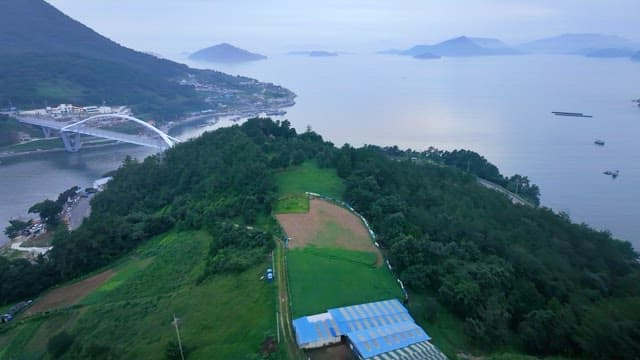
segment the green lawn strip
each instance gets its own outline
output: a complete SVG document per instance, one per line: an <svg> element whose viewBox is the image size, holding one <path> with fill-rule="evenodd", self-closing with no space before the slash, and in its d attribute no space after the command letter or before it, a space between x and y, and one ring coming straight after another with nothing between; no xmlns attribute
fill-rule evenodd
<svg viewBox="0 0 640 360"><path fill-rule="evenodd" d="M309 200L306 194L302 193L298 193L296 194L289 194L282 197L278 199L275 205L274 213L278 214L289 213L307 213L309 210Z"/></svg>
<svg viewBox="0 0 640 360"><path fill-rule="evenodd" d="M45 150L59 148L65 148L61 138L56 138L54 139L48 139L36 140L23 143L19 144L12 145L4 148L6 150L17 152L22 152L38 150Z"/></svg>
<svg viewBox="0 0 640 360"><path fill-rule="evenodd" d="M315 248L309 247L302 249L292 249L287 252L287 260L294 318L301 316L325 312L329 308L351 305L394 298L402 299L402 294L398 285L386 267L375 267L375 254L364 252L339 249Z"/></svg>
<svg viewBox="0 0 640 360"><path fill-rule="evenodd" d="M18 153L32 151L41 150L64 149L64 144L61 138L49 138L47 139L40 139L17 144L1 147L0 146L0 151L9 151ZM114 141L106 139L98 139L85 136L83 138L83 144L88 146L91 145L97 145L115 143Z"/></svg>
<svg viewBox="0 0 640 360"><path fill-rule="evenodd" d="M305 192L313 192L332 197L341 200L346 187L343 182L337 175L335 169L320 169L314 161L308 161L300 165L276 174L276 183L278 190L278 196L281 197L291 194L301 194Z"/></svg>

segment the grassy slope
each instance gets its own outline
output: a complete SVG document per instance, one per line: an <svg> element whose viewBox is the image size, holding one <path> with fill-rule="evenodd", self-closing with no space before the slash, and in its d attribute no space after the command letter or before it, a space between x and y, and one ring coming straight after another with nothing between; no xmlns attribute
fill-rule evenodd
<svg viewBox="0 0 640 360"><path fill-rule="evenodd" d="M345 186L342 181L337 175L335 169L321 169L314 162L308 161L301 165L280 173L276 177L276 182L278 189L278 197L294 194L300 194L306 192L313 192L333 197L337 199L341 199L345 190Z"/></svg>
<svg viewBox="0 0 640 360"><path fill-rule="evenodd" d="M46 339L64 329L76 335L77 339L67 356L71 358L81 352L80 345L106 346L116 359L163 358L166 343L176 337L171 322L174 311L180 319L180 330L185 346L192 350L189 359L233 358L243 359L258 351L267 334L275 333L275 286L260 280L265 264L239 274L218 275L196 287L195 279L202 271L211 236L201 232L189 232L169 235L153 240L115 267L117 274L73 308L27 319L22 323L15 323L5 332L0 334L1 358L39 359L46 350Z"/></svg>

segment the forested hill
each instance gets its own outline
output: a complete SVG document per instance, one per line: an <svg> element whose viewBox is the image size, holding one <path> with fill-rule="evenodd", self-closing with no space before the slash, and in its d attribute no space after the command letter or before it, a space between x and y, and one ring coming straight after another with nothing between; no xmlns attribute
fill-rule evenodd
<svg viewBox="0 0 640 360"><path fill-rule="evenodd" d="M3 45L0 49L0 56L13 55L29 53L42 55L68 53L125 64L143 71L152 72L165 77L177 76L187 71L187 66L166 60L159 59L153 56L126 48L99 34L88 27L64 14L43 0L0 0L0 7L4 10L0 11L0 41Z"/></svg>
<svg viewBox="0 0 640 360"><path fill-rule="evenodd" d="M240 126L218 130L168 150L164 155L150 157L141 162L127 160L115 174L107 189L93 199L91 216L78 230L71 233L60 231L55 235L53 252L35 264L17 260L0 260L0 303L25 298L55 283L85 274L113 261L156 234L171 230L204 229L226 240L212 242L209 264L203 275L247 268L270 247L261 236L227 235L226 223L264 227L275 202L274 173L310 160L319 166L334 168L347 185L344 198L369 220L396 271L412 291L412 302L431 305L424 313L432 312L437 302L464 324L464 335L473 345L473 350L488 353L504 348L537 355L563 355L601 359L608 358L635 359L640 357L640 269L638 257L629 243L611 238L610 234L576 224L548 209L514 205L503 195L478 185L475 177L457 168L428 162L395 161L381 148L373 146L337 148L312 131L299 134L287 123L255 118Z"/></svg>
<svg viewBox="0 0 640 360"><path fill-rule="evenodd" d="M61 103L73 103L79 105L100 104L104 102L115 105L131 105L137 113L151 116L160 121L172 119L188 111L215 108L216 104L222 104L232 108L246 105L241 99L257 100L256 95L265 93L274 98L292 98L293 94L284 88L270 84L264 84L248 78L233 76L215 71L192 69L184 65L126 48L103 36L59 11L42 0L0 0L0 69L0 109L11 106L30 108ZM193 85L194 80L215 90L214 94L198 94ZM180 80L189 80L187 85L179 85Z"/></svg>

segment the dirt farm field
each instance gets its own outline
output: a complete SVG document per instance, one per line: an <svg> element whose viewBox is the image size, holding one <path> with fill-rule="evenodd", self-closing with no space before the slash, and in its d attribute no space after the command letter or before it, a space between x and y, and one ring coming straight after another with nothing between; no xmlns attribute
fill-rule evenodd
<svg viewBox="0 0 640 360"><path fill-rule="evenodd" d="M320 247L328 247L371 252L376 253L380 257L379 252L373 244L368 232L358 217L342 207L320 199L311 199L309 213L283 214L275 215L290 239L289 248L295 248L304 247L310 244Z"/></svg>
<svg viewBox="0 0 640 360"><path fill-rule="evenodd" d="M76 303L96 289L116 274L113 270L108 270L76 283L70 285L55 289L48 293L43 297L34 302L33 306L32 306L26 310L25 315L30 315L72 305Z"/></svg>

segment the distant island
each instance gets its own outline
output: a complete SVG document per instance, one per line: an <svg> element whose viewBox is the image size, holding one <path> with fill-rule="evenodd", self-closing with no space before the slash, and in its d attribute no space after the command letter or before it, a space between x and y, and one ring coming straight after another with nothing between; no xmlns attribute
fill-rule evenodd
<svg viewBox="0 0 640 360"><path fill-rule="evenodd" d="M250 52L227 43L221 43L198 51L190 55L188 59L201 61L223 63L238 63L255 61L267 59L266 56L259 54Z"/></svg>
<svg viewBox="0 0 640 360"><path fill-rule="evenodd" d="M639 44L619 36L598 34L565 34L557 36L540 39L513 46L507 44L499 39L491 38L461 36L431 45L416 45L407 49L391 49L378 51L378 54L387 54L413 57L419 59L433 59L441 57L459 57L492 56L527 54L554 54L577 55L593 58L629 58L634 61L640 61Z"/></svg>
<svg viewBox="0 0 640 360"><path fill-rule="evenodd" d="M564 34L561 35L537 40L518 45L517 48L522 51L532 53L559 54L563 54L586 55L595 51L607 49L617 49L634 48L636 44L627 39L615 35L593 34Z"/></svg>
<svg viewBox="0 0 640 360"><path fill-rule="evenodd" d="M474 38L461 36L432 45L417 45L405 50L390 49L379 52L385 54L392 54L425 59L429 58L450 57L492 56L499 55L513 55L520 54L520 51L512 48L503 42L497 39L485 38Z"/></svg>
<svg viewBox="0 0 640 360"><path fill-rule="evenodd" d="M585 53L584 56L594 58L628 58L632 57L636 52L632 50L627 48L606 48L604 49L599 49L590 51Z"/></svg>
<svg viewBox="0 0 640 360"><path fill-rule="evenodd" d="M319 50L315 50L311 51L292 51L287 54L292 55L298 55L314 57L334 57L339 55L339 53L338 52L334 52Z"/></svg>
<svg viewBox="0 0 640 360"><path fill-rule="evenodd" d="M422 60L435 59L440 59L441 57L441 56L426 52L427 53L417 54L419 55L414 55L413 58Z"/></svg>

